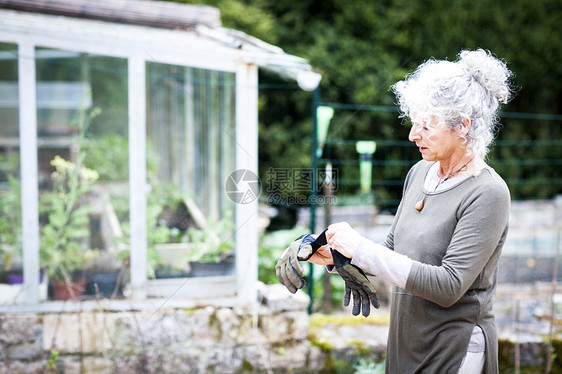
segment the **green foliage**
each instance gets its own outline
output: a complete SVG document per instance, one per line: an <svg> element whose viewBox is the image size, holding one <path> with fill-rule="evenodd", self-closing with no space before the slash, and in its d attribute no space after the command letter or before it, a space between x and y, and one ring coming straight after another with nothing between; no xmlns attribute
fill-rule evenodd
<svg viewBox="0 0 562 374"><path fill-rule="evenodd" d="M18 74L17 53L17 45L9 43L0 43L0 51L11 54L14 59L4 59L0 60L0 81L10 81L14 82L17 81Z"/></svg>
<svg viewBox="0 0 562 374"><path fill-rule="evenodd" d="M226 27L238 30L242 30L253 36L273 44L276 44L276 34L274 28L276 21L274 15L266 10L262 1L257 1L221 0L172 0L173 2L214 6L220 10L222 23Z"/></svg>
<svg viewBox="0 0 562 374"><path fill-rule="evenodd" d="M119 135L111 134L100 135L89 138L84 142L83 149L86 155L84 162L86 167L98 171L100 181L127 181L129 168L128 139Z"/></svg>
<svg viewBox="0 0 562 374"><path fill-rule="evenodd" d="M185 234L173 228L167 226L165 222L161 222L161 218L164 211L168 208L174 210L178 208L179 204L183 204L183 198L177 187L171 184L164 183L158 180L157 176L156 164L149 163L147 166L147 172L152 188L147 197L146 213L147 217L147 260L149 276L154 277L155 269L162 264L162 259L155 247L159 244L163 244L182 241ZM111 203L120 222L124 237L117 239L122 243L130 245L129 199L129 195L124 195L112 194L110 197ZM117 256L121 259L130 258L130 250L125 250Z"/></svg>
<svg viewBox="0 0 562 374"><path fill-rule="evenodd" d="M162 244L169 243L172 236L172 230L166 226L159 224L158 219L165 207L162 203L161 199L165 199L161 193L156 192L148 195L146 211L147 217L147 256L148 272L151 277L154 277L154 272L157 267L162 264L162 260L156 249L156 244ZM129 201L128 196L124 196L112 195L111 201L120 220L124 236L119 239L122 243L130 245ZM125 250L117 256L121 259L130 258L130 250Z"/></svg>
<svg viewBox="0 0 562 374"><path fill-rule="evenodd" d="M385 362L377 363L370 361L365 360L364 358L360 358L354 366L354 374L381 374L385 373Z"/></svg>
<svg viewBox="0 0 562 374"><path fill-rule="evenodd" d="M22 231L21 222L21 183L19 179L19 152L10 152L12 153L0 154L0 177L8 179L4 184L8 188L0 190L0 275L10 270L15 259L21 256L21 235ZM0 43L0 51L2 46Z"/></svg>
<svg viewBox="0 0 562 374"><path fill-rule="evenodd" d="M4 178L8 178L8 176L17 177L19 176L20 162L20 157L19 152L8 152L6 153L0 154L0 177Z"/></svg>
<svg viewBox="0 0 562 374"><path fill-rule="evenodd" d="M57 368L57 363L60 357L59 352L56 350L50 350L50 354L49 358L45 364L45 366L47 369L56 370Z"/></svg>
<svg viewBox="0 0 562 374"><path fill-rule="evenodd" d="M190 252L187 257L187 261L197 261L207 263L213 262L217 263L225 259L227 255L231 254L234 247L234 242L235 227L232 212L228 210L220 220L215 220L207 218L203 228L190 227L187 232L188 240L190 244Z"/></svg>
<svg viewBox="0 0 562 374"><path fill-rule="evenodd" d="M329 0L325 1L225 0L176 0L177 2L215 6L220 10L223 27L242 31L283 48L286 52L306 58L323 77L319 91L322 102L332 102L394 106L395 99L388 88L429 57L453 59L462 48L486 48L504 59L515 73L515 85L520 89L515 99L502 110L514 112L561 113L560 100L562 69L562 46L557 39L562 32L562 2L555 0L534 1L528 0L483 0L476 3L465 0L450 2L442 0L418 1L357 1ZM127 66L126 59L85 55L78 57L37 61L38 80L89 80L94 93L94 103L107 109L93 121L90 131L93 140L100 143L87 166L100 171L100 180L125 180L128 171L125 139L127 135ZM311 94L300 90L297 85L262 69L260 75L259 120L259 176L263 179L270 168L296 168L311 167ZM513 182L510 186L513 198L550 198L562 192L560 184L547 182L562 179L557 146L505 147L493 149L490 160L504 178ZM402 125L395 112L372 112L337 109L329 129L328 140L407 140L408 129ZM561 121L505 119L498 140L525 140L536 142L562 138ZM420 158L415 152L404 155L401 151L377 152L373 176L379 183L387 179L403 179L408 167L397 163L410 163ZM354 164L336 165L345 184L340 185L341 193L356 194L358 187L358 168ZM403 192L400 185L385 184L374 189L378 200L397 201ZM353 155L349 150L327 149L327 158L349 162ZM18 64L3 62L1 75L12 81ZM551 165L512 163L518 160L558 160ZM89 77L84 77L81 62L88 64ZM299 196L307 191L284 191ZM13 45L3 45L4 49L13 51ZM105 139L96 137L102 134L113 134Z"/></svg>
<svg viewBox="0 0 562 374"><path fill-rule="evenodd" d="M104 109L102 113L93 120L89 128L89 134L93 138L100 136L114 135L123 139L128 138L128 73L127 60L124 58L120 58L96 55L86 55L82 59L88 68L89 80L93 94L93 105ZM109 148L107 152L113 152Z"/></svg>
<svg viewBox="0 0 562 374"><path fill-rule="evenodd" d="M0 192L0 263L2 263L0 270L0 274L10 270L14 256L21 248L21 236L22 232L21 223L21 185L20 180L8 174L8 180L9 190Z"/></svg>
<svg viewBox="0 0 562 374"><path fill-rule="evenodd" d="M340 0L319 1L229 0L195 1L220 8L224 26L238 29L280 46L289 53L308 59L313 67L323 75L320 89L321 101L377 105L393 105L395 100L388 88L429 57L453 59L462 48L486 48L506 61L515 74L514 84L519 88L517 97L502 110L514 112L545 113L561 113L560 103L562 70L562 45L557 41L562 32L562 3L556 0L535 1L527 0L484 0L476 3L465 0L450 2L442 0L414 1L401 0L390 2L360 0L351 2ZM311 94L302 91L294 84L262 71L260 76L259 173L262 178L270 168L310 167ZM336 110L327 139L346 139L407 140L407 128L401 125L396 113ZM562 128L559 121L503 119L504 129L499 133L498 140L543 140L562 139ZM562 178L555 166L493 164L507 180L526 181L533 179ZM490 155L492 160L558 159L557 147L531 147L524 152L516 145ZM550 198L562 191L558 183L524 184L510 185L513 198ZM404 179L406 168L391 164L405 159L401 152L390 152L384 155L376 154L382 162L390 162L383 174L387 177L390 173L398 179ZM401 194L401 186L384 186L376 189L380 199L397 200ZM340 166L349 181L357 180L355 168ZM342 186L345 193L355 193L357 185ZM405 160L419 160L419 155L411 153ZM268 30L265 36L260 30Z"/></svg>
<svg viewBox="0 0 562 374"><path fill-rule="evenodd" d="M126 136L115 134L101 134L99 135L93 135L85 139L82 148L85 155L84 162L86 167L94 170L98 173L100 181L128 181L129 175L129 142ZM158 158L154 151L151 143L147 143L147 173L151 179L156 173Z"/></svg>
<svg viewBox="0 0 562 374"><path fill-rule="evenodd" d="M178 260L178 264L182 264L187 261L214 262L219 262L232 253L234 237L234 221L232 213L228 210L220 220L214 220L208 217L203 228L189 227L184 230L170 225L164 217L166 211L176 211L185 205L183 195L175 185L159 181L154 175L150 178L152 182L152 189L147 198L147 259L149 276L154 277L156 269L163 265L163 261L157 249L157 245L172 243L188 243L190 252ZM128 196L112 195L111 202L120 221L124 236L118 240L123 243L129 244L130 233L129 210ZM126 250L119 254L119 258L124 259L130 257L130 250Z"/></svg>

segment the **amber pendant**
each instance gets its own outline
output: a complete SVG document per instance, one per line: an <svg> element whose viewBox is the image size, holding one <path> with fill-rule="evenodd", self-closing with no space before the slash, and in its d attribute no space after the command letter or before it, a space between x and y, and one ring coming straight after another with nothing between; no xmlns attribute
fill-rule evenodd
<svg viewBox="0 0 562 374"><path fill-rule="evenodd" d="M415 204L415 208L417 211L421 211L422 210L424 206L424 203L425 195L422 199Z"/></svg>

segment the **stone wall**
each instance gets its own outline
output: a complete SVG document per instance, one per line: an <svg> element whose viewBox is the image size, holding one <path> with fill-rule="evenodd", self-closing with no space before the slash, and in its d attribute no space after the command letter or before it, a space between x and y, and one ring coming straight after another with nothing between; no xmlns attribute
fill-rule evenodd
<svg viewBox="0 0 562 374"><path fill-rule="evenodd" d="M106 310L101 305L97 310L78 312L12 314L0 314L0 373L126 373L337 373L354 373L356 364L363 358L366 362L384 361L386 339L388 332L388 310L383 306L368 318L352 316L349 310L333 315L307 315L309 299L304 293L290 294L282 285L269 285L260 288L260 303L249 307L205 307L189 309L175 308L148 310ZM521 367L545 367L548 348L543 338L520 344ZM501 339L500 343L500 362L503 368L514 367L515 346L511 339ZM562 345L556 340L553 348L556 370L562 370Z"/></svg>
<svg viewBox="0 0 562 374"><path fill-rule="evenodd" d="M264 287L262 294L262 304L251 307L206 307L191 309L172 309L129 311L100 310L88 312L30 314L0 314L0 373L198 373L285 372L289 369L293 372L318 371L323 363L321 350L311 345L307 339L309 318L306 309L309 299L304 293L292 295L276 286Z"/></svg>

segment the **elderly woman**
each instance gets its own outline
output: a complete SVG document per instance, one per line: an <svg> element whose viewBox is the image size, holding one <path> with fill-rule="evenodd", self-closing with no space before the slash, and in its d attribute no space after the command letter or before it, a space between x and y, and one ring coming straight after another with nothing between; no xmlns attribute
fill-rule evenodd
<svg viewBox="0 0 562 374"><path fill-rule="evenodd" d="M498 261L507 234L510 199L508 188L502 179L484 160L495 131L499 103L506 103L510 95L509 79L511 75L505 64L484 50L461 51L456 62L432 60L426 61L404 80L392 86L404 117L409 117L412 125L408 139L415 143L423 159L411 168L406 178L401 202L386 241L379 245L363 237L346 223L331 224L326 233L329 246L350 259L352 264L393 284L390 327L387 347L386 368L387 373L498 373L497 334L492 307L497 278ZM334 261L326 245L319 249L308 261L329 266Z"/></svg>

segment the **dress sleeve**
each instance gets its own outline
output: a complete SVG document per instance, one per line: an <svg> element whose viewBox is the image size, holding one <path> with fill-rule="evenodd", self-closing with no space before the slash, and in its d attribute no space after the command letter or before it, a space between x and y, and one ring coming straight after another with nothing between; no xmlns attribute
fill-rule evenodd
<svg viewBox="0 0 562 374"><path fill-rule="evenodd" d="M406 256L391 250L381 244L377 244L367 239L363 238L355 252L351 262L353 265L357 266L368 274L374 275L401 288L405 288L406 283L413 261Z"/></svg>
<svg viewBox="0 0 562 374"><path fill-rule="evenodd" d="M462 205L458 213L458 220L450 243L441 264L437 266L414 261L406 285L406 290L436 303L444 307L449 307L459 300L474 282L487 264L494 252L501 244L507 229L510 202L509 193L505 185L495 184L485 186L472 194Z"/></svg>

